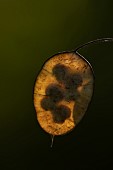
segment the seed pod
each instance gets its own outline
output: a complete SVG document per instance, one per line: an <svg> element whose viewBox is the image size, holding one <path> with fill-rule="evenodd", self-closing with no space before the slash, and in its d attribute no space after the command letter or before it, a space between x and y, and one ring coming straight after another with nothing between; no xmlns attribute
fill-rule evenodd
<svg viewBox="0 0 113 170"><path fill-rule="evenodd" d="M103 39L99 39L86 43L76 49L75 51L67 52L60 53L53 56L51 58L46 61L37 77L35 84L34 91L34 104L36 111L37 119L41 127L48 133L54 136L57 135L62 135L67 133L71 131L80 121L84 115L87 109L92 97L94 85L94 76L92 68L89 62L76 51L81 48L92 43L101 42L105 42L112 41L113 39L111 38L105 38Z"/></svg>

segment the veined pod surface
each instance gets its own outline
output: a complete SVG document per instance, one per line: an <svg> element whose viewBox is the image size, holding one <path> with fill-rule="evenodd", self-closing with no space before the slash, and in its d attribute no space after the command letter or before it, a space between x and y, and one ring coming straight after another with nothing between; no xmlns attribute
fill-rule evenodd
<svg viewBox="0 0 113 170"><path fill-rule="evenodd" d="M40 125L44 130L50 134L55 135L61 135L66 133L72 130L78 123L81 120L85 113L91 100L93 92L94 79L93 72L91 66L88 61L85 60L80 54L73 52L66 52L55 55L45 62L45 63L37 78L35 85L34 92L34 103L36 111L37 117L37 119Z"/></svg>

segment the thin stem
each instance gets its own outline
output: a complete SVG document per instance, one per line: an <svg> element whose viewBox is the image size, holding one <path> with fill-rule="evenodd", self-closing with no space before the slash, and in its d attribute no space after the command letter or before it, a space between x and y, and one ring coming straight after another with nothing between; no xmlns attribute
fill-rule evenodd
<svg viewBox="0 0 113 170"><path fill-rule="evenodd" d="M113 38L100 38L102 39L98 39L91 41L90 41L78 47L73 51L75 52L79 51L78 50L87 46L94 43L96 44L97 43L108 42L112 42L113 40Z"/></svg>
<svg viewBox="0 0 113 170"><path fill-rule="evenodd" d="M51 146L50 146L52 149L54 140L54 135L51 135Z"/></svg>

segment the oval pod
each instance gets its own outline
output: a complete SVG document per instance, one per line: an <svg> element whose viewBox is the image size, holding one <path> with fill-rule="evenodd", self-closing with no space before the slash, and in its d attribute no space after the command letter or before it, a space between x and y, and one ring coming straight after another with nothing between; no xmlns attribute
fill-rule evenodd
<svg viewBox="0 0 113 170"><path fill-rule="evenodd" d="M36 111L37 119L41 127L48 133L54 136L57 135L62 135L67 133L74 129L75 127L80 121L84 115L87 109L92 97L94 85L94 76L92 68L89 62L77 52L77 50L88 45L92 43L101 42L105 42L112 41L113 39L111 38L102 38L104 39L99 39L92 41L89 42L79 47L74 51L70 52L65 52L57 54L53 56L49 59L46 61L37 77L35 84L34 91L34 104Z"/></svg>

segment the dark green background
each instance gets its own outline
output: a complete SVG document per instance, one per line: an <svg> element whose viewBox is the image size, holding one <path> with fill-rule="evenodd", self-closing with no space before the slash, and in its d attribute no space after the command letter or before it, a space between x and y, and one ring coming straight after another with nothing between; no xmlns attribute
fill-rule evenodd
<svg viewBox="0 0 113 170"><path fill-rule="evenodd" d="M51 140L50 136L41 129L37 122L33 102L33 89L36 77L43 64L49 57L58 52L66 50L71 50L83 43L95 39L105 37L113 37L113 5L112 0L71 0L67 1L63 0L30 0L0 0L0 170L12 170L51 169L68 169L72 170L97 169L110 169L113 163L113 91L113 43L107 43L92 45L79 51L92 65L95 73L95 89L92 102L84 118L72 132L64 136L57 137L56 136L52 150L50 147Z"/></svg>

